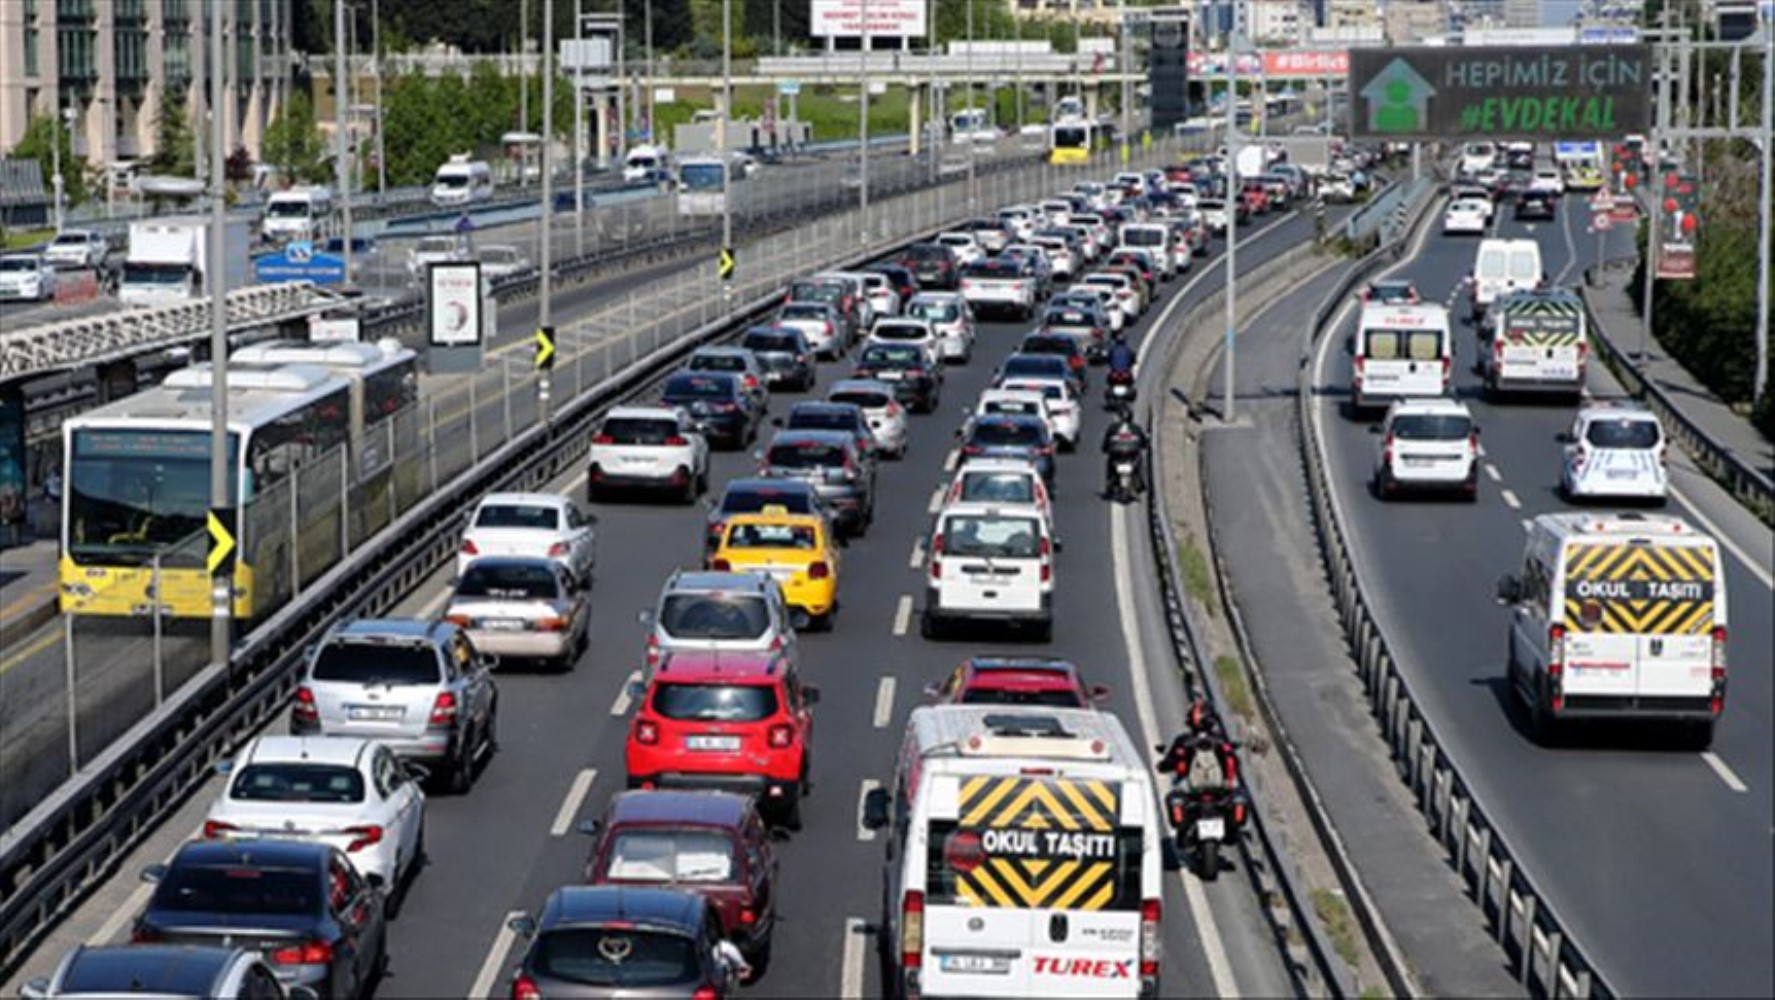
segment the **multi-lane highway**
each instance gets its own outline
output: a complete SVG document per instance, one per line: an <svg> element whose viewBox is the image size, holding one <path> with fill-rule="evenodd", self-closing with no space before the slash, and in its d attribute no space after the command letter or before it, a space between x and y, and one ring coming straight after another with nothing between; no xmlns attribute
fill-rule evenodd
<svg viewBox="0 0 1775 1000"><path fill-rule="evenodd" d="M431 864L418 878L391 933L391 972L382 996L455 996L504 991L513 938L502 929L508 913L536 907L550 890L577 878L587 844L570 833L575 819L594 815L622 782L628 682L639 667L643 634L635 613L652 605L668 572L700 560L700 511L642 504L598 504L600 551L591 647L571 674L502 674L499 751L470 795L431 799L426 833ZM815 717L814 794L807 804L805 828L781 849L783 895L775 958L756 995L834 996L879 992L871 926L879 917L881 845L857 824L864 783L889 777L900 725L922 689L969 654L1019 645L991 633L935 643L917 637L924 535L963 411L1025 329L1021 325L988 323L972 365L949 370L939 413L914 419L909 456L883 468L876 524L844 553L841 584L843 609L832 632L804 638L805 675L825 691ZM1097 497L1101 462L1090 446L1062 459L1057 492L1059 530L1067 545L1057 560L1056 636L1042 651L1071 658L1114 692L1111 705L1142 743L1165 739L1181 722L1181 695L1162 631L1137 509L1109 506ZM1242 878L1205 886L1190 875L1167 875L1165 993L1275 995L1292 991L1255 898ZM145 897L128 870L104 885L23 970L41 972L60 947L127 934L127 920ZM1250 268L1310 234L1310 222L1289 215L1247 229L1240 262ZM1149 313L1139 330L1174 327L1182 311L1218 283L1221 271L1197 265ZM136 855L155 861L197 826L213 780ZM409 615L436 614L448 588L442 573L415 590L399 611ZM713 485L754 467L748 454L718 455ZM1092 443L1102 431L1102 412L1092 405L1081 440ZM576 472L551 487L583 495L584 477ZM823 367L821 388L843 374L843 363Z"/></svg>
<svg viewBox="0 0 1775 1000"><path fill-rule="evenodd" d="M1559 749L1536 746L1505 684L1504 654L1508 612L1493 603L1494 581L1521 568L1525 523L1537 514L1569 508L1556 493L1560 450L1555 438L1572 419L1570 405L1485 402L1470 366L1477 350L1472 327L1456 326L1455 390L1483 427L1483 472L1478 503L1380 502L1369 493L1377 439L1344 412L1350 372L1340 347L1354 317L1346 310L1313 357L1323 447L1364 588L1417 699L1528 875L1615 988L1631 994L1771 995L1775 990L1775 921L1771 842L1775 772L1770 665L1775 661L1770 532L1673 452L1671 511L1721 539L1730 613L1729 700L1713 746L1708 753L1684 752L1656 733L1611 726L1581 732ZM1557 283L1577 283L1597 253L1583 201L1566 197L1555 221L1525 225L1501 209L1497 235L1537 239L1548 275ZM1459 282L1473 267L1475 238L1440 236L1434 221L1391 276L1411 279L1427 301L1450 302L1457 317L1467 313ZM1589 391L1596 397L1619 396L1619 388L1593 363ZM1632 253L1630 233L1610 235L1605 254Z"/></svg>

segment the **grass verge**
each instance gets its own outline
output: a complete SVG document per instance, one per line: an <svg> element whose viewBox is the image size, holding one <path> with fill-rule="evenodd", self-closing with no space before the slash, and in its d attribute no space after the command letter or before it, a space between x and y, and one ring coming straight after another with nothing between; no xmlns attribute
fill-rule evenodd
<svg viewBox="0 0 1775 1000"><path fill-rule="evenodd" d="M1335 950L1350 969L1357 969L1360 956L1352 915L1347 904L1339 893L1325 889L1314 889L1311 893L1311 900L1318 918L1330 937Z"/></svg>
<svg viewBox="0 0 1775 1000"><path fill-rule="evenodd" d="M1211 615L1218 615L1218 597L1213 575L1205 555L1196 544L1194 538L1186 533L1178 544L1178 556L1180 570L1187 595L1202 604Z"/></svg>
<svg viewBox="0 0 1775 1000"><path fill-rule="evenodd" d="M9 231L0 242L0 249L9 250L37 245L45 242L54 235L54 229L36 229Z"/></svg>
<svg viewBox="0 0 1775 1000"><path fill-rule="evenodd" d="M1227 708L1234 713L1247 719L1255 719L1254 702L1239 661L1230 655L1222 655L1215 658L1213 664L1220 690L1225 699Z"/></svg>

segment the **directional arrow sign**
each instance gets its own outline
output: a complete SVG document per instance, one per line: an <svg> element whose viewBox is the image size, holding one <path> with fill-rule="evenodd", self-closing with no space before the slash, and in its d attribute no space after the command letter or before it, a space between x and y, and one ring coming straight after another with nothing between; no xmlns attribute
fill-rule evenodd
<svg viewBox="0 0 1775 1000"><path fill-rule="evenodd" d="M728 247L721 247L718 258L718 273L721 280L728 281L732 279L736 264L732 249Z"/></svg>
<svg viewBox="0 0 1775 1000"><path fill-rule="evenodd" d="M235 561L236 541L226 525L232 520L233 512L228 508L213 508L208 512L207 525L211 543L206 562L209 575L213 577L231 575Z"/></svg>
<svg viewBox="0 0 1775 1000"><path fill-rule="evenodd" d="M547 371L553 369L556 350L554 328L549 326L539 327L535 334L535 350L534 365L537 371Z"/></svg>

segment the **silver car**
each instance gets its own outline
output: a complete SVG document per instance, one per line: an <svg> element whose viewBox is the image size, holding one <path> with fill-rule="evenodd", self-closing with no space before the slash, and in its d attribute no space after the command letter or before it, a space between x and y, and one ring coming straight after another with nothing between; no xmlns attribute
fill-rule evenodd
<svg viewBox="0 0 1775 1000"><path fill-rule="evenodd" d="M133 944L105 946L78 945L63 958L52 975L28 980L20 992L26 1000L57 998L112 998L139 993L161 998L203 998L207 1000L280 1000L286 998L308 1000L318 995L307 985L283 986L261 953L247 948L181 944Z"/></svg>
<svg viewBox="0 0 1775 1000"><path fill-rule="evenodd" d="M496 748L498 693L489 673L494 661L476 651L465 630L454 623L396 619L360 619L336 627L312 649L291 711L290 728L293 735L337 735L373 739L386 745L402 758L423 764L453 792L464 793L472 786L477 766Z"/></svg>
<svg viewBox="0 0 1775 1000"><path fill-rule="evenodd" d="M648 671L656 669L666 654L683 650L747 651L760 652L783 649L794 663L798 660L798 641L782 589L774 579L757 573L680 570L669 578L654 609L640 613L641 624L651 626L644 651Z"/></svg>
<svg viewBox="0 0 1775 1000"><path fill-rule="evenodd" d="M930 324L938 339L938 354L944 363L965 364L970 360L975 341L976 332L972 310L964 297L954 292L920 292L911 299L903 312L906 317L925 321Z"/></svg>
<svg viewBox="0 0 1775 1000"><path fill-rule="evenodd" d="M856 405L862 411L876 442L879 453L903 459L909 444L909 420L906 408L896 400L892 387L883 382L867 379L845 379L834 384L826 396L829 401Z"/></svg>
<svg viewBox="0 0 1775 1000"><path fill-rule="evenodd" d="M569 574L551 559L531 557L483 557L472 562L456 583L444 613L445 619L465 629L477 649L503 658L540 660L569 671L589 643L591 608L589 593L575 585Z"/></svg>

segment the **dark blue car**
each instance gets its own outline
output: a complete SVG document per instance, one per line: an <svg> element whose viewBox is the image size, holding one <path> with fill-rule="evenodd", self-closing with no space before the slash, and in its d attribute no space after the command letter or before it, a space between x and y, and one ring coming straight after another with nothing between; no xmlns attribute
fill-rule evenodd
<svg viewBox="0 0 1775 1000"><path fill-rule="evenodd" d="M759 414L754 396L746 391L740 377L728 372L680 372L669 377L662 391L661 400L665 405L683 408L711 443L734 449L742 448L755 437Z"/></svg>

